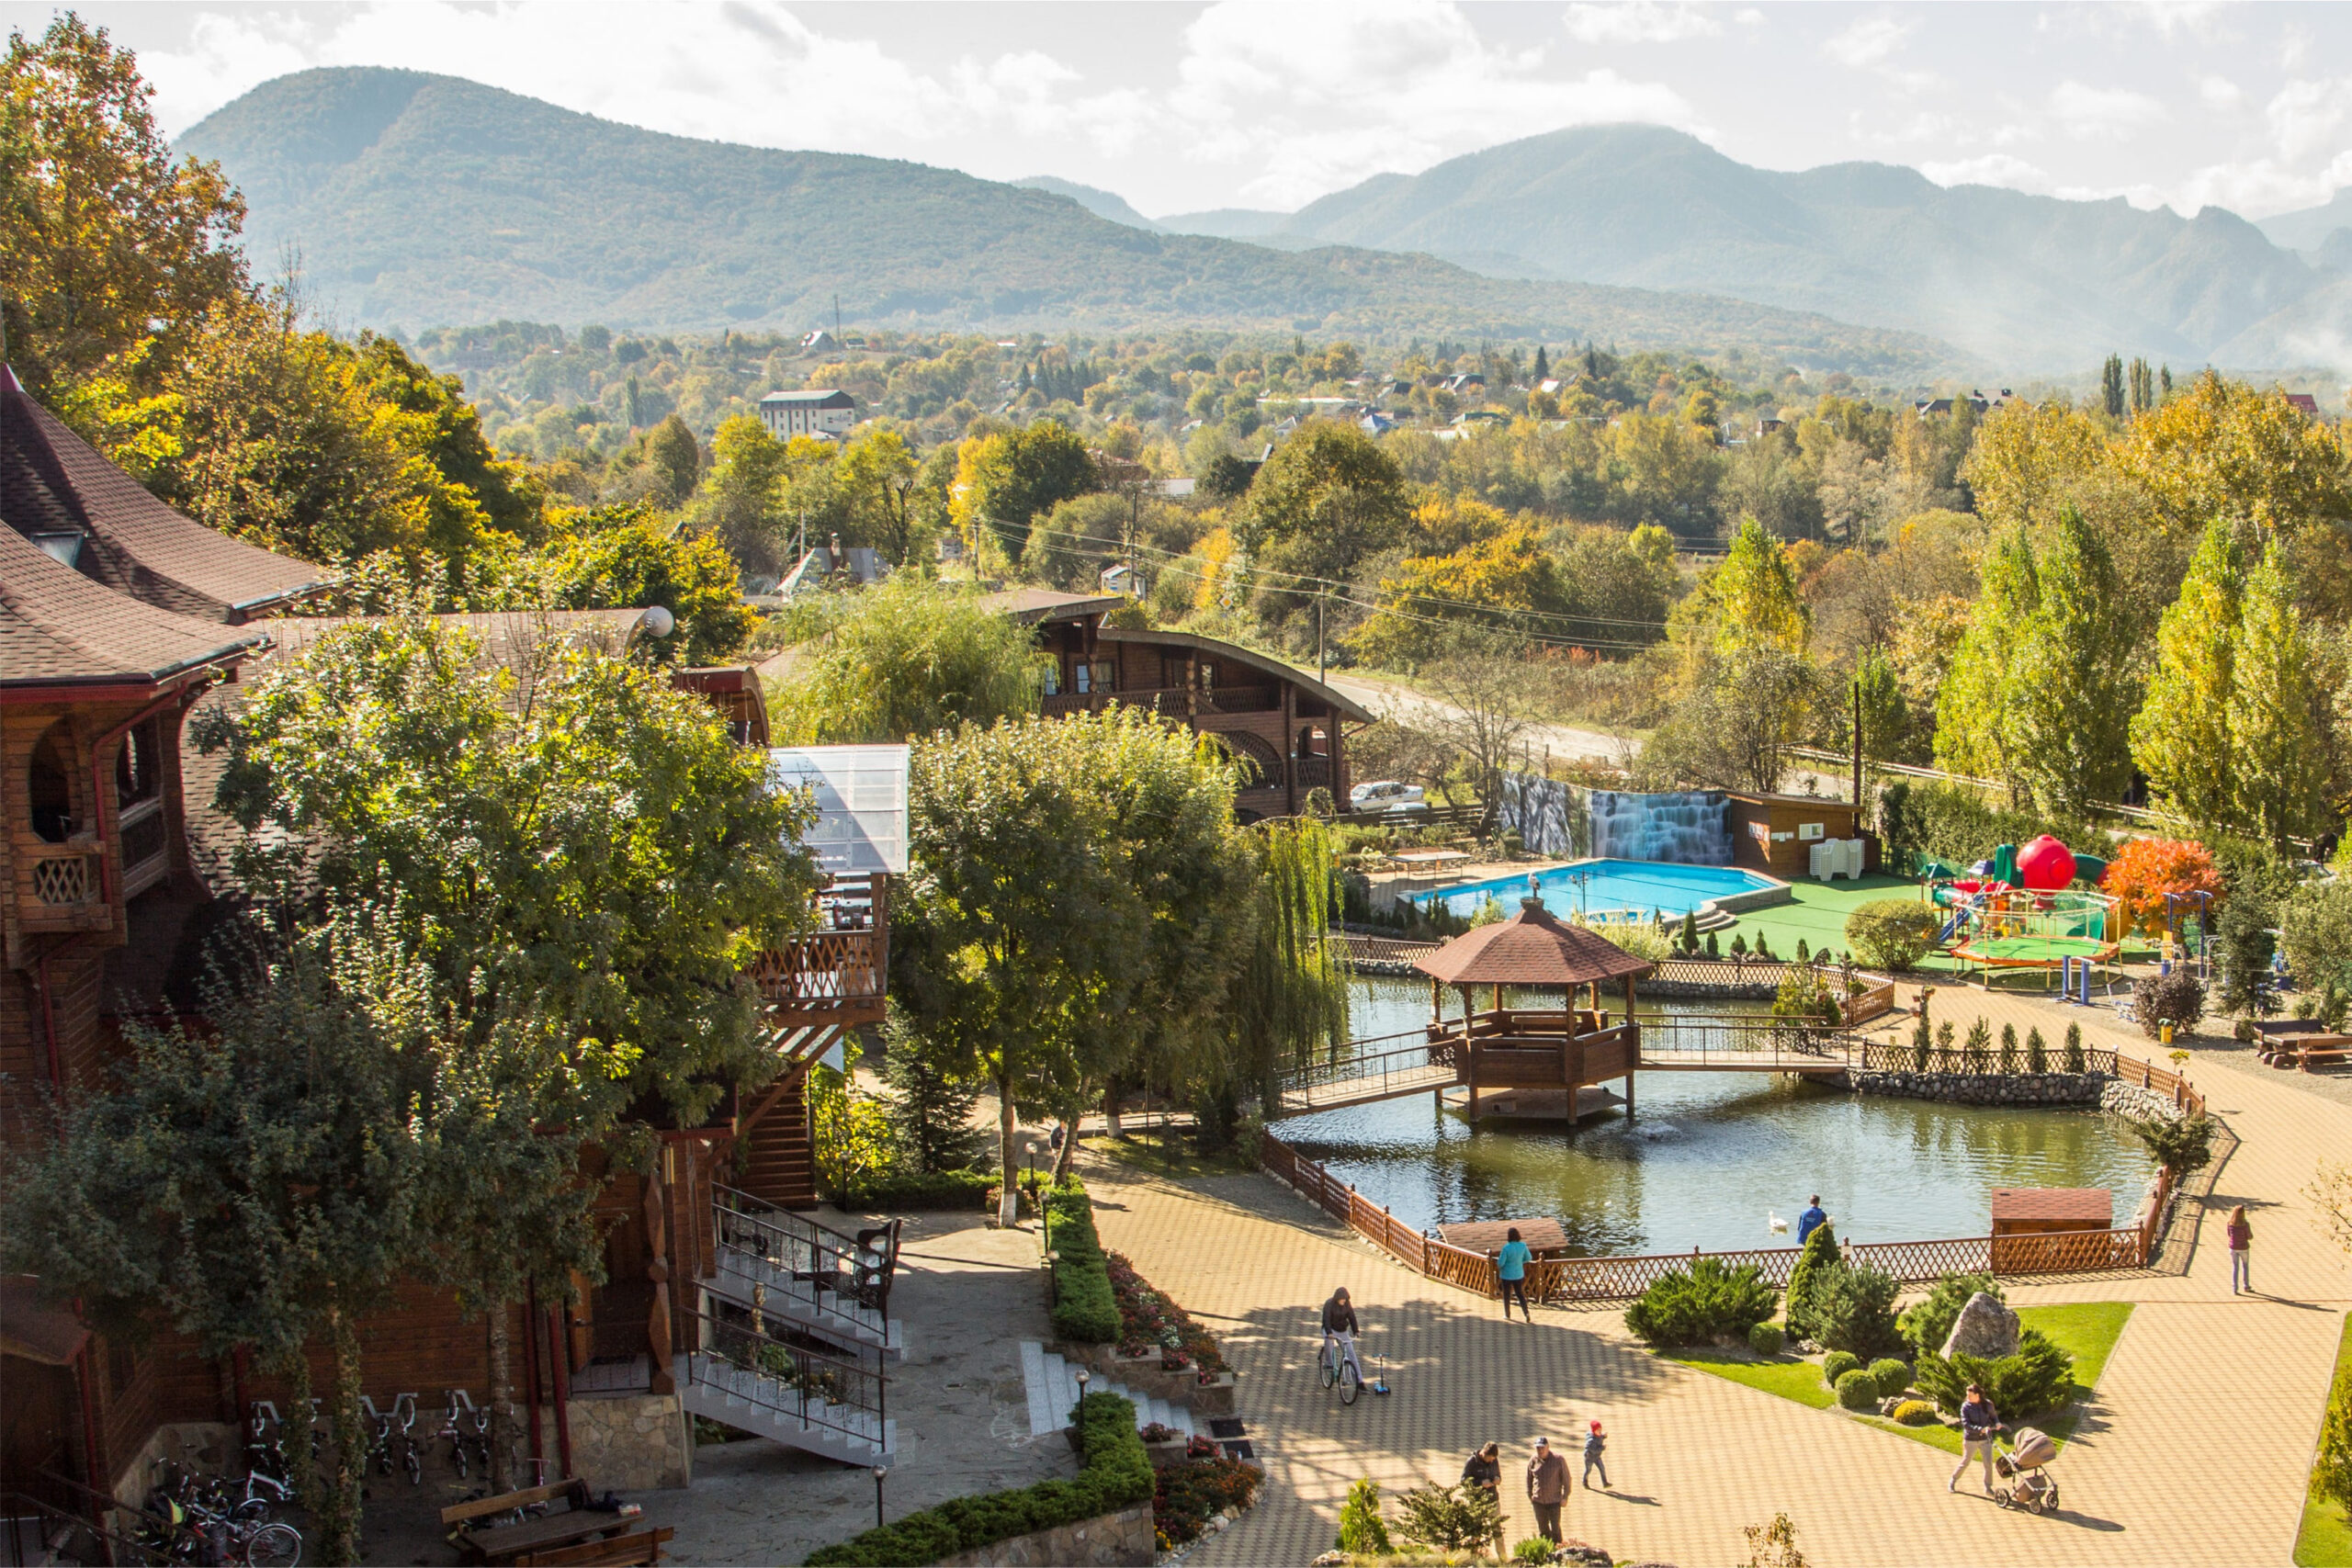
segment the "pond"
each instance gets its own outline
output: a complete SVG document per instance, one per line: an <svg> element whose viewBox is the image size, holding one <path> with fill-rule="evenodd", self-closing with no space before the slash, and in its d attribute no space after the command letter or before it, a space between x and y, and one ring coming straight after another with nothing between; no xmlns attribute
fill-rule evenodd
<svg viewBox="0 0 2352 1568"><path fill-rule="evenodd" d="M1847 1093L1770 1074L1653 1072L1639 1078L1637 1119L1629 1123L1616 1111L1571 1132L1556 1123L1489 1122L1478 1130L1420 1096L1283 1120L1277 1125L1283 1141L1417 1228L1460 1221L1550 1216L1560 1220L1577 1255L1638 1254L1788 1246L1809 1193L1819 1192L1843 1240L1892 1241L1983 1235L1989 1230L1989 1192L1997 1186L2103 1187L2112 1190L2118 1224L2130 1222L2149 1179L2148 1156L2122 1121L2093 1111L1968 1106ZM1352 1031L1359 1037L1414 1027L1429 1018L1428 987L1417 982L1370 980L1357 982ZM1788 1236L1770 1232L1769 1215L1792 1222Z"/></svg>

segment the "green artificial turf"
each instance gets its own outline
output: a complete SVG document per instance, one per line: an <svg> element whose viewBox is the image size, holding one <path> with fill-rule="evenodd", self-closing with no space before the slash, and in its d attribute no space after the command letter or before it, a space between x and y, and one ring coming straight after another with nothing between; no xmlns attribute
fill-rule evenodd
<svg viewBox="0 0 2352 1568"><path fill-rule="evenodd" d="M2342 1508L2318 1493L2315 1472L2306 1498L2293 1560L2301 1568L2352 1568L2352 1521ZM2335 1377L2342 1377L2352 1365L2352 1316L2347 1316L2335 1364Z"/></svg>
<svg viewBox="0 0 2352 1568"><path fill-rule="evenodd" d="M1727 956L1733 935L1743 935L1751 952L1761 933L1776 959L1793 960L1801 939L1811 953L1842 953L1851 946L1845 933L1845 920L1862 904L1881 899L1917 899L1920 893L1918 881L1880 873L1852 882L1842 878L1826 884L1802 877L1790 880L1794 901L1738 915L1736 927L1715 933L1720 950ZM1923 959L1917 968L1929 974L1956 975L1963 966L1939 951ZM2031 988L2032 976L2025 971L2003 983L2009 988ZM2130 958L2142 944L2135 940L2125 944L2124 957Z"/></svg>
<svg viewBox="0 0 2352 1568"><path fill-rule="evenodd" d="M2093 1303L2018 1308L2021 1326L2038 1329L2075 1358L2073 1399L2058 1412L2032 1423L2063 1446L2072 1433L2134 1305L2130 1303ZM1698 1370L1819 1410L1836 1406L1835 1392L1822 1380L1820 1360L1781 1357L1768 1360L1734 1351L1705 1349L1678 1349L1658 1351L1661 1356ZM1957 1431L1939 1424L1909 1427L1875 1416L1855 1415L1860 1422L1957 1455L1962 1447Z"/></svg>

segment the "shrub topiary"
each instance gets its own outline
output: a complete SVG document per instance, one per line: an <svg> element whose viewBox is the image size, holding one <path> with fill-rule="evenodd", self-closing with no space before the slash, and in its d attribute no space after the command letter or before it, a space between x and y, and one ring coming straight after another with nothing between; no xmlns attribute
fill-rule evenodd
<svg viewBox="0 0 2352 1568"><path fill-rule="evenodd" d="M1973 1294L1982 1292L2003 1301L2003 1292L1991 1275L1981 1273L1944 1274L1926 1296L1899 1315L1898 1329L1918 1357L1939 1355L1960 1313Z"/></svg>
<svg viewBox="0 0 2352 1568"><path fill-rule="evenodd" d="M2069 1022L2064 1039L2064 1070L2071 1074L2079 1074L2086 1071L2086 1059L2079 1023Z"/></svg>
<svg viewBox="0 0 2352 1568"><path fill-rule="evenodd" d="M2205 986L2188 967L2176 965L2172 972L2135 982L2133 989L2133 1016L2148 1039L2162 1039L2164 1026L2169 1022L2181 1033L2192 1032L2205 1011Z"/></svg>
<svg viewBox="0 0 2352 1568"><path fill-rule="evenodd" d="M2073 1358L2035 1329L2022 1330L2018 1353L1991 1360L1961 1354L1947 1358L1937 1355L1922 1356L1915 1370L1915 1385L1948 1414L1957 1414L1972 1380L1983 1386L2003 1420L2009 1421L2055 1408L2071 1395Z"/></svg>
<svg viewBox="0 0 2352 1568"><path fill-rule="evenodd" d="M1842 1259L1831 1223L1823 1223L1807 1237L1800 1257L1792 1269L1787 1292L1784 1317L1792 1337L1815 1337L1810 1308L1815 1278L1825 1269L1835 1266Z"/></svg>
<svg viewBox="0 0 2352 1568"><path fill-rule="evenodd" d="M1867 966L1892 971L1910 969L1934 947L1944 919L1941 911L1917 899L1877 899L1862 904L1849 916L1844 927L1846 938L1860 961Z"/></svg>
<svg viewBox="0 0 2352 1568"><path fill-rule="evenodd" d="M1832 1352L1825 1358L1823 1364L1824 1382L1834 1387L1844 1374L1860 1368L1860 1359L1849 1352L1838 1350Z"/></svg>
<svg viewBox="0 0 2352 1568"><path fill-rule="evenodd" d="M1881 1396L1875 1381L1867 1370L1856 1368L1844 1372L1834 1383L1838 1404L1844 1408L1851 1410L1871 1410L1875 1408Z"/></svg>
<svg viewBox="0 0 2352 1568"><path fill-rule="evenodd" d="M2050 1067L2046 1043L2038 1026L2030 1030L2026 1043L2026 1070L2033 1075L2046 1073Z"/></svg>
<svg viewBox="0 0 2352 1568"><path fill-rule="evenodd" d="M1758 1356L1776 1357L1782 1353L1785 1342L1785 1331L1778 1325L1767 1322L1758 1322L1747 1330L1747 1339L1751 1350Z"/></svg>
<svg viewBox="0 0 2352 1568"><path fill-rule="evenodd" d="M1368 1476L1352 1484L1341 1511L1337 1550L1354 1555L1386 1554L1393 1547L1380 1512L1379 1487Z"/></svg>
<svg viewBox="0 0 2352 1568"><path fill-rule="evenodd" d="M1929 1401L1910 1399L1900 1402L1892 1412L1892 1419L1905 1426L1921 1426L1934 1422L1937 1418L1935 1407Z"/></svg>
<svg viewBox="0 0 2352 1568"><path fill-rule="evenodd" d="M1079 1179L1073 1177L1047 1191L1045 1201L1057 1260L1054 1267L1056 1302L1050 1316L1057 1337L1072 1342L1108 1344L1120 1338L1121 1322L1115 1293L1110 1282L1107 1261L1094 1227L1091 1200Z"/></svg>
<svg viewBox="0 0 2352 1568"><path fill-rule="evenodd" d="M1901 1288L1890 1274L1867 1265L1843 1263L1818 1273L1811 1283L1812 1337L1826 1347L1862 1357L1877 1356L1899 1348L1902 1342L1894 1307Z"/></svg>
<svg viewBox="0 0 2352 1568"><path fill-rule="evenodd" d="M1755 1266L1727 1267L1721 1259L1704 1257L1694 1259L1688 1269L1673 1269L1652 1283L1624 1315L1629 1330L1651 1346L1698 1344L1724 1337L1746 1337L1752 1326L1770 1317L1777 1305L1776 1294Z"/></svg>
<svg viewBox="0 0 2352 1568"><path fill-rule="evenodd" d="M1901 1394L1910 1386L1911 1368L1903 1360L1889 1357L1873 1360L1868 1369L1877 1385L1880 1395L1884 1398L1894 1398Z"/></svg>

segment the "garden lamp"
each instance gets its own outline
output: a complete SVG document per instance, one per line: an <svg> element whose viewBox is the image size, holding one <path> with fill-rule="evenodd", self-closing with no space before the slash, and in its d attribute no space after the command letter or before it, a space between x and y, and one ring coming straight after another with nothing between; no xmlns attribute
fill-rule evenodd
<svg viewBox="0 0 2352 1568"><path fill-rule="evenodd" d="M876 1528L881 1529L884 1524L884 1498L883 1484L888 1472L888 1466L877 1464L871 1468L876 1487Z"/></svg>

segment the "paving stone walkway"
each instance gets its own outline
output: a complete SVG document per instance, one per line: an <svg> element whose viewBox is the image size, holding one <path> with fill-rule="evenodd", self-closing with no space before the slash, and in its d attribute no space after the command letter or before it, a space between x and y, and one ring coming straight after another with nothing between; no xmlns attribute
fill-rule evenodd
<svg viewBox="0 0 2352 1568"><path fill-rule="evenodd" d="M1564 1447L1595 1416L1606 1423L1613 1492L1576 1491L1566 1511L1566 1531L1626 1558L1706 1568L1747 1561L1741 1528L1788 1511L1808 1560L1823 1568L1891 1564L2288 1564L2351 1274L2301 1195L2322 1156L2352 1153L2352 1110L2263 1068L2216 1061L2191 1067L2211 1107L2241 1138L2201 1213L2175 1229L2186 1269L2013 1286L2017 1303L2129 1299L2140 1303L2103 1374L2097 1400L2057 1464L2066 1509L2053 1518L2007 1513L1973 1492L1946 1493L1951 1459L1936 1450L1653 1358L1624 1333L1621 1308L1539 1309L1534 1325L1503 1324L1494 1304L1407 1271L1262 1175L1168 1183L1098 1159L1086 1171L1104 1239L1220 1334L1240 1377L1240 1406L1272 1477L1264 1505L1189 1560L1203 1565L1304 1563L1334 1542L1339 1506L1352 1481L1369 1474L1388 1493L1456 1476L1464 1456L1489 1438L1506 1445L1511 1540L1533 1532L1515 1469L1539 1432ZM1340 1283L1353 1293L1371 1352L1397 1392L1343 1408L1314 1379L1316 1308ZM2038 1025L2054 1041L2071 1015L2052 1004L1943 987L1933 999L1936 1018ZM2256 1225L2255 1298L2232 1298L2219 1225L2239 1201ZM2108 1019L2085 1024L2089 1043L2156 1055Z"/></svg>

